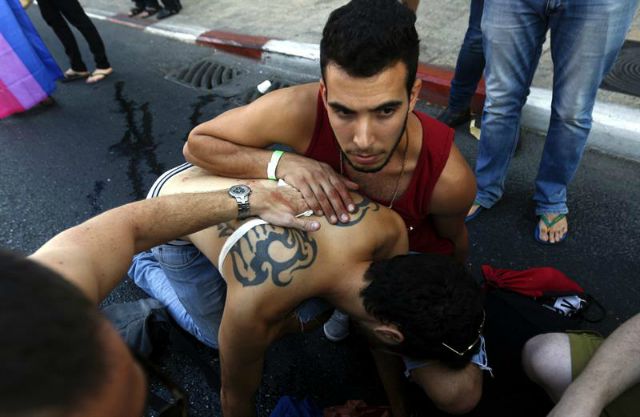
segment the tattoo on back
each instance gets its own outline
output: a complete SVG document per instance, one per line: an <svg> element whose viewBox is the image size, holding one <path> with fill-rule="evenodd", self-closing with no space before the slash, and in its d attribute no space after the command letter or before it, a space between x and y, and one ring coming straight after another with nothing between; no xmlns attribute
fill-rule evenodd
<svg viewBox="0 0 640 417"><path fill-rule="evenodd" d="M232 257L233 272L235 277L244 287L260 285L270 278L275 285L280 287L289 285L295 277L296 272L310 267L315 261L318 250L316 240L304 232L293 229L289 229L267 225L259 225L247 232L229 252Z"/></svg>
<svg viewBox="0 0 640 417"><path fill-rule="evenodd" d="M231 236L232 234L236 229L228 223L222 223L217 225L216 226L216 227L218 231L218 237L221 238L225 238Z"/></svg>
<svg viewBox="0 0 640 417"><path fill-rule="evenodd" d="M345 227L352 226L362 221L368 211L370 210L375 212L380 210L380 206L377 202L373 201L368 198L363 196L361 201L355 204L355 211L350 214L351 220L346 223L342 223L338 222L335 226L341 227Z"/></svg>

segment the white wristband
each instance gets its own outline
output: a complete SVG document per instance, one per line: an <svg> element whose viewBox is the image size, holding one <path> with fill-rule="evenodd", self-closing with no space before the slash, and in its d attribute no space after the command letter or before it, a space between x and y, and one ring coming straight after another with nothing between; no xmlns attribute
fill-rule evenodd
<svg viewBox="0 0 640 417"><path fill-rule="evenodd" d="M268 163L267 170L267 178L272 180L276 180L277 179L276 174L276 170L280 159L284 153L284 151L279 150L275 150L272 155L270 162Z"/></svg>

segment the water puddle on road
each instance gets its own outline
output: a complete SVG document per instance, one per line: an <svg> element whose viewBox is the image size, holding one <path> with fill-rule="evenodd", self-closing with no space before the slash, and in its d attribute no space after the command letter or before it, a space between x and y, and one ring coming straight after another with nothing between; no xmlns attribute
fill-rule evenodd
<svg viewBox="0 0 640 417"><path fill-rule="evenodd" d="M125 81L118 81L115 85L115 99L118 104L118 113L124 115L126 129L119 142L109 146L109 153L128 158L127 176L132 188L132 195L137 199L143 199L146 194L143 178L143 172L150 172L158 176L165 171L163 164L158 162L156 151L157 147L153 133L153 117L148 102L139 104L134 100L128 99L125 93Z"/></svg>

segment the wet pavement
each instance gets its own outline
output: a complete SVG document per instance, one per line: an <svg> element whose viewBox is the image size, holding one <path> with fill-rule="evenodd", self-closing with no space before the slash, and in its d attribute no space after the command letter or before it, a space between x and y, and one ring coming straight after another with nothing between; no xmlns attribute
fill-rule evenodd
<svg viewBox="0 0 640 417"><path fill-rule="evenodd" d="M213 51L98 21L116 72L102 82L91 87L81 82L60 85L54 96L58 103L54 108L41 109L0 121L0 245L27 253L34 250L59 231L76 224L100 212L144 196L157 175L183 161L181 149L190 128L243 101L254 85L252 77L245 78L246 85L237 88L238 95L217 96L164 79L168 75L185 65L213 55ZM541 140L531 133L524 132L521 147L512 164L503 201L469 225L471 243L471 266L476 273L483 262L508 269L547 265L560 268L604 304L608 311L607 319L593 327L606 333L640 309L638 284L640 209L640 177L638 164L588 151L569 191L569 239L560 247L544 247L533 241L533 183L541 151ZM292 337L275 344L269 352L264 377L258 399L259 415L266 417L280 395L310 396L323 405L336 405L350 399L363 399L371 403L383 403L385 398L366 350L353 337L343 344L330 343L318 332L304 337ZM218 393L208 388L200 369L183 353L165 352L161 356L164 370L188 391L193 416L219 415ZM65 69L66 60L61 47L34 8L29 13L48 46ZM129 301L145 296L126 279L104 303ZM260 78L288 77L243 61L219 55L222 63L233 62ZM472 165L476 155L477 141L461 130L456 141ZM217 361L213 351L200 346L198 353L216 367ZM84 57L91 56L81 41ZM421 107L432 114L439 109Z"/></svg>

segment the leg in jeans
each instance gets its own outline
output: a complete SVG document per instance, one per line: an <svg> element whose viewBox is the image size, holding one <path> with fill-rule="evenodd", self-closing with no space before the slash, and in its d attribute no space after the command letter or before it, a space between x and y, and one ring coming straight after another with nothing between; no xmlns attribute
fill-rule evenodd
<svg viewBox="0 0 640 417"><path fill-rule="evenodd" d="M134 282L153 297L165 304L176 321L186 330L210 347L218 348L217 338L223 312L226 294L226 284L218 272L205 256L192 245L180 246L162 245L152 250L153 254L143 253L136 256L129 273Z"/></svg>
<svg viewBox="0 0 640 417"><path fill-rule="evenodd" d="M101 69L111 68L106 55L104 44L95 26L87 15L77 0L52 0L55 6L66 19L81 32L89 45L91 51L94 56L96 68Z"/></svg>
<svg viewBox="0 0 640 417"><path fill-rule="evenodd" d="M451 113L460 113L468 110L474 93L481 78L485 65L482 41L481 23L484 3L484 0L471 0L470 5L470 12L468 28L457 59L454 78L451 83L451 88L449 100L449 109Z"/></svg>
<svg viewBox="0 0 640 417"><path fill-rule="evenodd" d="M611 67L621 47L638 3L637 0L565 0L556 2L558 6L550 11L551 51L554 64L553 97L550 124L536 181L536 215L567 213L566 190L578 167L592 123L592 112L598 87Z"/></svg>
<svg viewBox="0 0 640 417"><path fill-rule="evenodd" d="M77 72L83 72L87 71L87 67L83 61L81 55L78 45L67 23L54 3L54 0L39 0L38 5L43 19L52 29L63 45L66 55L69 57L71 69Z"/></svg>
<svg viewBox="0 0 640 417"><path fill-rule="evenodd" d="M507 170L517 144L521 111L529 91L529 87L539 59L547 28L547 20L544 15L547 1L543 0L488 0L485 4L482 22L483 44L486 62L485 76L486 90L486 97L482 120L482 128L476 165L476 173L478 189L476 200L481 207L490 208L502 197Z"/></svg>

